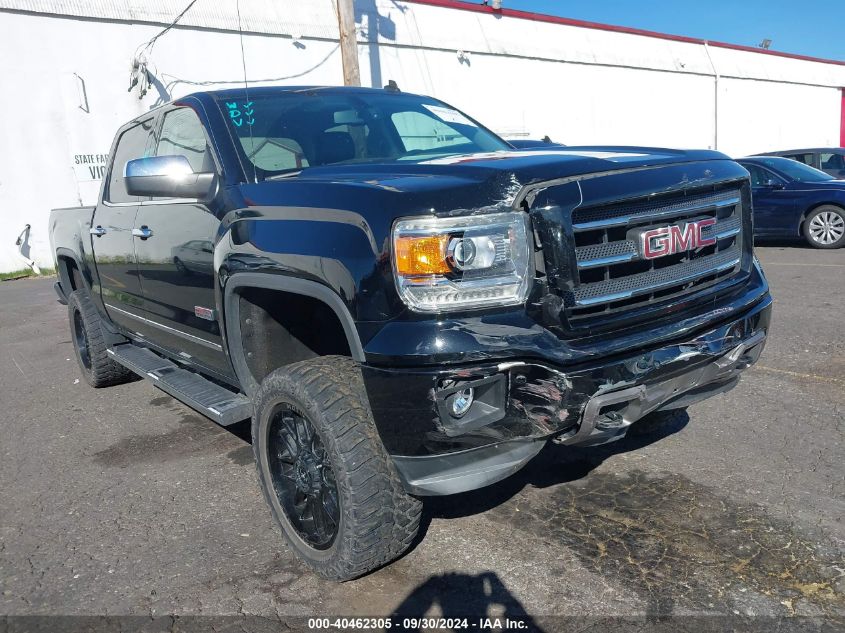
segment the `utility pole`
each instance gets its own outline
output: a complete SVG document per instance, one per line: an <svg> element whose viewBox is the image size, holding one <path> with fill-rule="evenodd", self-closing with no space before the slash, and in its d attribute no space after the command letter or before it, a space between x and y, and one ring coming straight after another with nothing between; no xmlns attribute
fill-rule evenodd
<svg viewBox="0 0 845 633"><path fill-rule="evenodd" d="M350 86L361 86L360 76L353 0L336 0L339 26L339 36L344 78L344 84Z"/></svg>

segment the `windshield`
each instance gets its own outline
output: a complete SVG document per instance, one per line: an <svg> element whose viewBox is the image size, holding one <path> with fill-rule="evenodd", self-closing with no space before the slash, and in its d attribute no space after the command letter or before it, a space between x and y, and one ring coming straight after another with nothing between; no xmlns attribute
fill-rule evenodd
<svg viewBox="0 0 845 633"><path fill-rule="evenodd" d="M818 182L834 180L833 176L797 161L790 159L773 157L767 158L758 161L758 162L779 172L798 182Z"/></svg>
<svg viewBox="0 0 845 633"><path fill-rule="evenodd" d="M252 164L259 179L298 172L307 167L371 162L420 161L436 156L509 150L507 143L458 111L434 99L392 92L351 92L344 94L329 94L320 90L297 91L250 94L249 98L227 95L220 98L218 104L231 129L241 145L246 158Z"/></svg>

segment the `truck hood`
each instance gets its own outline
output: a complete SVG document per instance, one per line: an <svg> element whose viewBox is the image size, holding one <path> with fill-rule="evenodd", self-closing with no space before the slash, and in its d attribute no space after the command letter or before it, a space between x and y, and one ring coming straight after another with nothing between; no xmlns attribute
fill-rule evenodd
<svg viewBox="0 0 845 633"><path fill-rule="evenodd" d="M722 153L706 150L685 151L657 148L629 147L568 147L532 151L518 150L486 153L440 156L418 162L395 161L332 165L306 168L297 174L240 186L245 204L249 206L284 205L337 207L333 200L353 203L355 198L388 195L398 206L439 210L510 204L522 188L533 183L587 174L682 163L730 159ZM331 187L314 187L315 183L331 184ZM307 193L308 199L301 199Z"/></svg>

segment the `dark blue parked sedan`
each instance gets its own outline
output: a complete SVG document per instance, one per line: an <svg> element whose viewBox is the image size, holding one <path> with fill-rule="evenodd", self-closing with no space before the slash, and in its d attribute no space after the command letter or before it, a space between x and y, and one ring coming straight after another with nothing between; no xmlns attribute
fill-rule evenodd
<svg viewBox="0 0 845 633"><path fill-rule="evenodd" d="M747 169L751 176L755 236L778 237L804 237L811 246L826 249L842 247L845 243L845 180L837 180L824 172L787 158L760 156L744 158L737 161Z"/></svg>

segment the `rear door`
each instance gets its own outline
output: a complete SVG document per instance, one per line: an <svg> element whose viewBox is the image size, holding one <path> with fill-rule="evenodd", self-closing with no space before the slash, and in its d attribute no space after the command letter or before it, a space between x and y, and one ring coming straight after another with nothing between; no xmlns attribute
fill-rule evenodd
<svg viewBox="0 0 845 633"><path fill-rule="evenodd" d="M132 124L119 133L116 143L112 150L113 160L103 188L102 198L95 211L91 232L91 237L103 303L108 314L112 321L132 332L138 331L139 316L143 311L143 300L132 233L136 217L142 198L128 195L123 177L126 163L131 160L144 157L152 147L152 132L154 116L146 119Z"/></svg>
<svg viewBox="0 0 845 633"><path fill-rule="evenodd" d="M223 354L214 290L213 244L220 224L218 218L206 204L195 200L153 198L140 206L135 222L135 244L145 308L151 326L158 331L150 335L157 344L188 361L195 361L206 367L228 373L228 364ZM165 111L160 125L154 154L158 156L181 155L187 158L194 172L220 172L204 128L195 112L188 106Z"/></svg>

